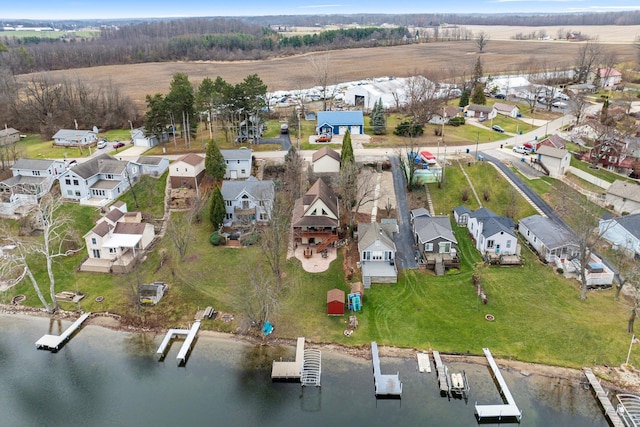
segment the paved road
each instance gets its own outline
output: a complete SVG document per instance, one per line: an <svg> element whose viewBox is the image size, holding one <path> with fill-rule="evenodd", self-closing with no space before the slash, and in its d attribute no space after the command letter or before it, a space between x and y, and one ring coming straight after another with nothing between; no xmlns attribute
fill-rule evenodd
<svg viewBox="0 0 640 427"><path fill-rule="evenodd" d="M418 266L414 256L415 250L413 246L413 237L410 222L410 218L406 190L406 180L397 156L392 156L390 160L392 167L392 172L394 188L396 195L397 213L399 225L399 233L394 236L397 252L397 266L401 269L416 269Z"/></svg>

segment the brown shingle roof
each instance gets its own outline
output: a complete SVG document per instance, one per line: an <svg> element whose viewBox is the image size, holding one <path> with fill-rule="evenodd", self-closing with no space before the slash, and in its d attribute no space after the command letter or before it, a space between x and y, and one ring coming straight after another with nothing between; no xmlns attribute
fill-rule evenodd
<svg viewBox="0 0 640 427"><path fill-rule="evenodd" d="M91 231L96 234L102 237L103 237L108 233L110 229L110 225L107 222L103 221L95 226Z"/></svg>
<svg viewBox="0 0 640 427"><path fill-rule="evenodd" d="M197 166L199 164L203 161L204 161L204 158L194 153L190 153L185 155L178 158L177 161L181 161L185 163L189 164L193 166Z"/></svg>
<svg viewBox="0 0 640 427"><path fill-rule="evenodd" d="M345 299L345 293L343 290L337 289L332 289L327 292L327 303L338 301L344 303Z"/></svg>
<svg viewBox="0 0 640 427"><path fill-rule="evenodd" d="M104 217L115 223L116 222L124 215L123 212L116 208L109 211Z"/></svg>
<svg viewBox="0 0 640 427"><path fill-rule="evenodd" d="M340 162L341 160L340 154L334 150L330 148L325 146L319 150L315 151L312 156L312 161L315 162L321 158L325 156L328 156Z"/></svg>
<svg viewBox="0 0 640 427"><path fill-rule="evenodd" d="M143 235L146 225L145 223L136 223L118 222L115 227L113 233L117 234Z"/></svg>

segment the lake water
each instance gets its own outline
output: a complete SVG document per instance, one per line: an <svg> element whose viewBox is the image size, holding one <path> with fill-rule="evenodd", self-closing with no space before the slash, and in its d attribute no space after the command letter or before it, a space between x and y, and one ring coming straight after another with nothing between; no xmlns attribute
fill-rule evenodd
<svg viewBox="0 0 640 427"><path fill-rule="evenodd" d="M381 358L382 372L388 374L398 372L403 383L403 394L400 400L375 399L371 362L326 351L322 352L322 388L303 388L297 383L272 383L270 379L271 362L275 358L294 356L294 348L257 347L233 341L200 336L185 367L178 367L175 360L180 343L174 343L163 362L158 362L154 353L163 337L119 332L88 325L57 353L36 350L34 342L46 333L59 333L58 324L51 332L49 319L0 316L0 426L11 426L310 426L475 426L474 403L497 404L502 402L487 367L473 364L449 363L450 371L466 371L471 388L469 401L440 397L435 373L418 373L416 358ZM521 426L603 427L608 425L590 391L576 383L532 375L527 377L518 372L503 370L503 375L519 407L524 413ZM62 329L70 322L62 322Z"/></svg>

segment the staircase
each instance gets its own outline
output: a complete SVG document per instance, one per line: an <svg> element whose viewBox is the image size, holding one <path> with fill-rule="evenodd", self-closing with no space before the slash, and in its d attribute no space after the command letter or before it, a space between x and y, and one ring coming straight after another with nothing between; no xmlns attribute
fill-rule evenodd
<svg viewBox="0 0 640 427"><path fill-rule="evenodd" d="M337 234L332 234L327 238L323 240L320 244L316 246L316 253L321 253L323 250L327 249L330 245L338 240L338 238Z"/></svg>
<svg viewBox="0 0 640 427"><path fill-rule="evenodd" d="M534 163L536 163L541 168L544 173L548 176L550 175L550 171L549 170L542 162L536 159L534 159Z"/></svg>
<svg viewBox="0 0 640 427"><path fill-rule="evenodd" d="M371 277L369 276L363 276L363 285L365 289L367 289L371 288Z"/></svg>
<svg viewBox="0 0 640 427"><path fill-rule="evenodd" d="M435 272L437 276L443 276L445 272L445 268L443 260L440 256L436 259L435 266Z"/></svg>

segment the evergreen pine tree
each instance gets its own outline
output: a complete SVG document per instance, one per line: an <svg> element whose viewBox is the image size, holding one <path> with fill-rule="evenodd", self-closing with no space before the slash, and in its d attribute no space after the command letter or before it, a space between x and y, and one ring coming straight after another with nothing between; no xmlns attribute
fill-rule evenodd
<svg viewBox="0 0 640 427"><path fill-rule="evenodd" d="M207 174L211 176L216 180L223 180L226 170L226 164L224 158L217 145L214 141L210 141L207 146L205 161L205 169Z"/></svg>
<svg viewBox="0 0 640 427"><path fill-rule="evenodd" d="M213 226L216 230L221 226L224 220L226 212L225 204L220 188L216 185L214 188L211 198L210 213L210 220Z"/></svg>
<svg viewBox="0 0 640 427"><path fill-rule="evenodd" d="M375 135L381 135L386 133L386 118L381 97L375 105L370 117L370 123L372 127L372 130Z"/></svg>
<svg viewBox="0 0 640 427"><path fill-rule="evenodd" d="M479 56L478 56L475 64L472 79L472 84L474 87L478 85L481 81L483 74L483 69L481 60Z"/></svg>
<svg viewBox="0 0 640 427"><path fill-rule="evenodd" d="M481 105L485 105L486 103L486 98L484 94L484 89L482 85L478 83L475 87L474 92L473 91L471 102L474 104Z"/></svg>
<svg viewBox="0 0 640 427"><path fill-rule="evenodd" d="M468 105L469 105L470 92L466 89L465 88L462 92L459 104L459 107L464 107Z"/></svg>
<svg viewBox="0 0 640 427"><path fill-rule="evenodd" d="M350 132L351 131L347 130L344 135L343 140L341 154L341 168L345 167L346 164L354 162L354 155L351 140Z"/></svg>

